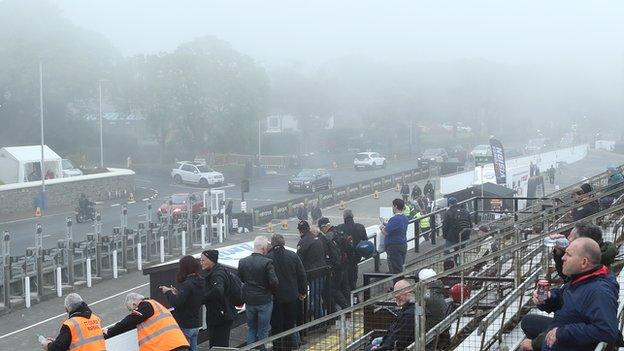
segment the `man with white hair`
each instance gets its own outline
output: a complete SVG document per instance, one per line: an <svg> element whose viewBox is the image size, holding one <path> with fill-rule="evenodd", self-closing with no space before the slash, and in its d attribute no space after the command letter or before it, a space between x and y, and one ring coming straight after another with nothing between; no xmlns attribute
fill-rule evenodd
<svg viewBox="0 0 624 351"><path fill-rule="evenodd" d="M254 241L254 252L249 256L240 260L238 267L238 272L241 280L244 284L242 293L244 302L248 328L246 342L250 344L268 337L270 330L270 324L273 307L273 293L278 289L278 279L276 275L272 260L265 256L269 249L269 242L266 236L257 236ZM259 349L265 350L264 346Z"/></svg>
<svg viewBox="0 0 624 351"><path fill-rule="evenodd" d="M128 293L125 299L125 307L131 312L126 317L104 332L105 338L110 338L136 328L139 347L139 351L176 351L189 350L190 345L178 325L174 318L167 308L155 300L147 298L140 294L136 293Z"/></svg>
<svg viewBox="0 0 624 351"><path fill-rule="evenodd" d="M86 303L82 300L81 296L75 293L70 293L65 299L64 303L65 309L69 316L67 320L63 322L59 333L56 339L48 338L42 342L42 346L43 350L52 351L77 350L81 351L100 350L105 350L106 346L102 332L101 319L90 310Z"/></svg>
<svg viewBox="0 0 624 351"><path fill-rule="evenodd" d="M414 296L412 290L411 285L408 281L403 279L396 282L394 286L394 295L396 304L401 308L392 324L388 328L384 336L374 339L369 349L377 351L386 350L403 350L408 346L414 342L415 336L415 311Z"/></svg>

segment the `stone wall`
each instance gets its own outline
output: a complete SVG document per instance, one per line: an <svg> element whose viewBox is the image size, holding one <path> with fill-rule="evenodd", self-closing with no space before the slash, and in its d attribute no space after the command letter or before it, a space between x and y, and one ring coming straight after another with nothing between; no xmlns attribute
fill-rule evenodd
<svg viewBox="0 0 624 351"><path fill-rule="evenodd" d="M81 193L85 193L91 201L103 201L114 198L125 198L131 193L135 193L134 172L122 169L111 169L111 172L68 178L54 179L46 181L47 208L77 206L78 200ZM33 184L28 183L10 184L0 186L0 214L7 214L26 211L33 211L36 206L38 196L41 190L40 182L33 182Z"/></svg>

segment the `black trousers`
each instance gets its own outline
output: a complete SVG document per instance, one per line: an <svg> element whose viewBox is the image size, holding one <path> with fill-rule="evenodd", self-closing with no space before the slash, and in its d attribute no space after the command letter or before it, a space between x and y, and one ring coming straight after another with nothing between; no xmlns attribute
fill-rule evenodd
<svg viewBox="0 0 624 351"><path fill-rule="evenodd" d="M337 305L342 309L346 308L350 306L350 293L348 273L347 269L342 269L332 272L332 276L330 282L330 291L333 302L333 304L330 309L333 313L336 309L335 306Z"/></svg>
<svg viewBox="0 0 624 351"><path fill-rule="evenodd" d="M271 319L271 326L272 336L277 334L295 327L297 318L299 313L299 300L295 300L290 302L280 302L274 301ZM278 339L273 342L273 350L292 350L298 348L292 335L290 335L283 338Z"/></svg>
<svg viewBox="0 0 624 351"><path fill-rule="evenodd" d="M209 340L209 346L212 347L220 346L221 347L229 347L230 332L233 321L229 321L222 324L207 327L208 334Z"/></svg>
<svg viewBox="0 0 624 351"><path fill-rule="evenodd" d="M554 318L550 317L541 315L527 314L522 318L521 323L521 328L525 334L528 339L535 339L538 335L547 331L549 326L552 322Z"/></svg>
<svg viewBox="0 0 624 351"><path fill-rule="evenodd" d="M347 276L350 290L354 290L355 289L357 285L358 275L358 264L353 262L350 262L347 267Z"/></svg>

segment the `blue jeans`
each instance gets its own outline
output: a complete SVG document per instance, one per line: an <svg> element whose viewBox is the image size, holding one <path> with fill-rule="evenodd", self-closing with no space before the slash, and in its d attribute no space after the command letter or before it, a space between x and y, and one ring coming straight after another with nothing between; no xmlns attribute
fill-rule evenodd
<svg viewBox="0 0 624 351"><path fill-rule="evenodd" d="M190 345L190 351L196 351L197 349L197 343L199 328L181 328L181 330L187 339Z"/></svg>
<svg viewBox="0 0 624 351"><path fill-rule="evenodd" d="M246 305L245 309L248 329L247 338L246 340L248 345L269 337L271 316L273 307L273 301L262 305ZM266 350L263 345L259 350Z"/></svg>
<svg viewBox="0 0 624 351"><path fill-rule="evenodd" d="M310 297L309 295L311 313L314 317L314 319L319 319L325 315L325 310L323 306L323 301L325 298L323 294L325 294L325 277L320 277L310 281Z"/></svg>

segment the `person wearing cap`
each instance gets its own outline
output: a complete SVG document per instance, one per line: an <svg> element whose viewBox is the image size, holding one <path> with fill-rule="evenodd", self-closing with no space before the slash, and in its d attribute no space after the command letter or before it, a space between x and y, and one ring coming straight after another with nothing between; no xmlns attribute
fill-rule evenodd
<svg viewBox="0 0 624 351"><path fill-rule="evenodd" d="M106 347L102 330L101 319L95 315L79 295L75 293L71 293L64 299L64 304L65 310L68 314L68 319L63 322L59 334L55 339L47 338L41 342L43 350L52 351L79 350L89 351L94 350L105 350Z"/></svg>
<svg viewBox="0 0 624 351"><path fill-rule="evenodd" d="M425 282L425 311L426 331L428 331L440 322L446 317L447 307L443 291L444 287L440 280L430 280L438 274L432 269L427 268L419 270L418 277L420 282ZM450 340L450 334L448 329L438 335L437 339L426 345L426 350L430 350L445 349L445 348Z"/></svg>
<svg viewBox="0 0 624 351"><path fill-rule="evenodd" d="M469 240L472 226L471 214L462 206L457 204L459 203L455 197L449 197L447 201L449 207L444 215L443 224L443 237L445 240L445 254L448 255L452 252L450 248L456 246L460 241L463 242ZM455 247L452 251L457 251L462 248ZM457 254L454 259L457 260Z"/></svg>
<svg viewBox="0 0 624 351"><path fill-rule="evenodd" d="M349 306L350 294L350 290L348 282L347 270L348 262L348 251L355 251L352 245L347 242L347 235L333 227L328 218L324 217L318 220L318 226L322 233L321 239L325 239L326 248L329 258L329 263L332 268L330 284L330 289L334 304L334 310L344 309ZM335 255L335 257L330 256Z"/></svg>
<svg viewBox="0 0 624 351"><path fill-rule="evenodd" d="M355 222L353 212L349 209L345 209L343 212L343 224L338 225L337 229L345 233L350 239L351 243L354 248L362 241L368 241L368 237L365 226ZM347 273L350 290L354 290L356 287L358 276L358 264L363 257L357 253L357 250L354 250L354 254L348 258Z"/></svg>
<svg viewBox="0 0 624 351"><path fill-rule="evenodd" d="M205 250L200 256L200 263L202 267L205 284L205 289L203 299L203 303L206 308L206 322L210 347L229 347L230 332L236 312L226 293L227 287L230 280L226 268L218 263L219 251L215 250Z"/></svg>
<svg viewBox="0 0 624 351"><path fill-rule="evenodd" d="M380 230L385 237L384 238L385 251L387 255L387 260L389 269L389 273L394 274L402 272L407 252L407 240L406 236L409 219L403 214L404 207L404 203L402 199L394 199L392 203L394 216L390 218L386 224L380 226Z"/></svg>
<svg viewBox="0 0 624 351"><path fill-rule="evenodd" d="M600 211L600 205L595 201L585 203L590 197L589 192L590 194L593 190L592 186L588 183L583 183L578 190L574 193L573 198L575 202L580 203L584 203L580 206L573 208L570 212L570 216L572 221L578 221L584 218L592 215Z"/></svg>
<svg viewBox="0 0 624 351"><path fill-rule="evenodd" d="M273 299L273 309L271 319L271 333L274 335L290 329L294 328L298 317L300 302L304 300L307 293L307 281L304 268L299 256L295 253L285 248L285 238L280 234L273 234L271 238L271 248L267 254L268 258L272 259L279 284L277 291ZM273 341L273 350L289 350L296 349L297 343L292 334L283 338L279 339Z"/></svg>
<svg viewBox="0 0 624 351"><path fill-rule="evenodd" d="M300 221L298 225L298 230L300 234L300 239L297 246L297 253L301 260L306 271L307 278L310 285L310 299L312 312L315 318L319 318L323 316L324 312L321 305L321 295L324 290L325 279L317 273L312 273L316 270L326 266L326 250L324 245L320 238L322 234L316 235L311 232L309 223L306 221Z"/></svg>

